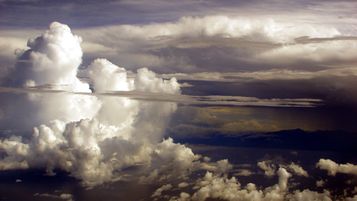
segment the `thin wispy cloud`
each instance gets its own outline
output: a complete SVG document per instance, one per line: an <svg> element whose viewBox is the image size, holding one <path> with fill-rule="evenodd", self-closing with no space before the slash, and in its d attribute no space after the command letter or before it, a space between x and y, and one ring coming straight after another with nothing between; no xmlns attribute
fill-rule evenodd
<svg viewBox="0 0 357 201"><path fill-rule="evenodd" d="M197 96L177 94L154 93L138 91L111 91L91 93L81 92L75 92L63 90L50 89L54 86L39 86L41 87L18 88L0 87L0 93L8 93L19 94L23 93L28 94L57 94L55 93L64 94L81 95L111 97L113 98L118 97L124 97L136 100L144 101L163 102L172 102L187 105L210 105L217 106L221 105L228 106L250 106L273 107L314 107L323 105L323 101L318 99L301 98L297 99L281 99L277 98L271 99L263 99L252 97L230 96Z"/></svg>

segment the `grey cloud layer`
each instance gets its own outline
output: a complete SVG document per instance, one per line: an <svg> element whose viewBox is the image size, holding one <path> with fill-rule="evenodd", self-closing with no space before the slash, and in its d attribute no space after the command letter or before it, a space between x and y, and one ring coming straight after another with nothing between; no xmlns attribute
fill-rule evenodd
<svg viewBox="0 0 357 201"><path fill-rule="evenodd" d="M130 68L136 68L145 66L157 69L162 72L183 72L206 71L243 71L249 71L262 69L281 68L314 70L329 67L352 66L356 63L356 29L354 24L327 24L322 22L318 24L311 22L301 22L294 20L288 20L282 21L280 17L273 16L269 17L254 16L256 17L239 16L235 17L224 15L193 17L184 17L172 22L158 23L152 23L144 25L116 25L82 29L76 30L85 40L83 47L87 55L85 60L92 59L97 56L105 57ZM4 36L15 35L15 31L3 31ZM13 41L9 41L3 45L14 46Z"/></svg>
<svg viewBox="0 0 357 201"><path fill-rule="evenodd" d="M173 73L162 76L166 78L175 77L182 80L219 81L231 81L246 88L238 88L234 90L242 93L234 96L248 96L268 99L277 98L298 98L321 99L332 105L345 105L354 107L356 100L354 83L355 83L357 56L356 26L341 19L341 24L292 20L283 20L275 16L264 17L230 16L184 17L174 22L154 23L143 25L114 25L74 30L84 38L82 45L84 53L83 66L89 64L91 60L100 57L108 58L114 62L133 70L143 67L147 67L158 72ZM15 57L13 53L23 40L19 35L19 31L4 30L1 45L5 47L0 56L4 61L1 65L2 72L10 72L11 61ZM264 89L252 90L260 82L267 83ZM285 87L281 93L276 89L281 86ZM229 91L220 90L227 93L222 95L231 95ZM259 94L248 94L255 91ZM35 34L34 30L28 32Z"/></svg>
<svg viewBox="0 0 357 201"><path fill-rule="evenodd" d="M250 71L260 69L281 68L313 70L330 67L350 66L356 64L356 40L354 36L333 25L290 22L284 22L271 18L258 18L215 16L206 16L201 18L185 17L173 23L159 23L141 26L131 25L112 26L96 29L93 33L91 29L79 31L83 37L97 45L100 53L103 48L98 45L104 45L110 53L106 56L116 55L117 61L131 67L146 66L152 67L164 72L177 71L175 72L210 71L220 70L227 71ZM94 45L88 47L90 52L96 52Z"/></svg>
<svg viewBox="0 0 357 201"><path fill-rule="evenodd" d="M238 14L246 16L258 15L262 16L273 15L282 18L281 15L285 18L298 20L303 22L305 21L314 22L325 19L329 22L339 24L342 18L344 22L352 22L356 16L355 12L356 2L352 1L338 1L306 0L292 1L294 0L282 1L271 0L265 1L248 1L240 0L236 1L228 0L207 0L203 1L191 0L180 1L180 2L160 0L140 1L114 0L96 1L90 0L84 2L80 0L69 1L39 0L23 0L19 1L9 0L4 0L0 2L0 9L2 16L0 20L0 26L19 27L32 27L45 26L49 23L55 20L59 20L74 26L92 26L118 24L143 24L151 22L158 22L176 20L181 17L190 15L199 16L223 14L236 15ZM299 15L291 18L292 12ZM50 12L51 9L56 9L56 12ZM43 19L43 15L48 16Z"/></svg>

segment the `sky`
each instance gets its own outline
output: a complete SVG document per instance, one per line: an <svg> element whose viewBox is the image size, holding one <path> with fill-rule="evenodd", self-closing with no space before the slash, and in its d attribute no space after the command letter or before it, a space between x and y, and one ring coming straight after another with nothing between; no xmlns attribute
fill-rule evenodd
<svg viewBox="0 0 357 201"><path fill-rule="evenodd" d="M357 200L357 159L354 155L357 130L357 2L353 0L269 0L265 1L197 0L172 1L156 0L143 1L111 0L96 1L92 0L0 0L0 181L0 200L91 200L94 195L107 200L127 199L136 200L335 200ZM23 194L17 195L13 189L19 189ZM135 196L135 190L143 193Z"/></svg>

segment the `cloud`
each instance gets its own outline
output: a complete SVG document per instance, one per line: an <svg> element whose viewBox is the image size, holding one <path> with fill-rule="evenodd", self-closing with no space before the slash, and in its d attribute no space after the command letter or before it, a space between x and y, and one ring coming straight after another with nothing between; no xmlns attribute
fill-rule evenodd
<svg viewBox="0 0 357 201"><path fill-rule="evenodd" d="M77 78L77 71L81 61L82 52L80 46L80 38L72 34L68 26L54 22L44 34L37 38L29 41L29 50L25 51L19 60L26 59L26 63L18 62L15 68L15 72L7 84L11 86L19 86L26 85L35 88L40 85L50 85L54 90L71 92L75 94L57 93L23 94L22 99L26 107L38 104L36 115L41 118L40 125L35 127L32 136L25 139L18 136L2 139L0 145L5 154L0 161L1 170L29 168L45 168L49 175L54 174L54 170L58 168L68 172L74 177L82 180L83 184L91 186L115 180L121 177L121 171L127 167L138 166L144 171L144 175L148 172L156 172L158 177L167 178L169 174L176 174L181 177L192 168L194 161L200 159L190 149L182 145L173 143L172 139L162 140L164 128L170 116L176 109L176 103L140 102L123 97L103 97L91 92L91 88L97 93L115 90L125 91L134 90L153 93L180 94L180 87L175 79L164 80L148 69L139 69L135 77L129 78L126 70L115 65L104 59L96 59L86 70L91 86ZM94 105L86 105L87 101ZM21 121L15 122L21 125Z"/></svg>
<svg viewBox="0 0 357 201"><path fill-rule="evenodd" d="M317 168L327 171L329 175L335 176L338 173L348 174L357 175L357 165L351 164L352 163L342 164L338 164L335 162L329 159L320 159L318 163L316 165Z"/></svg>
<svg viewBox="0 0 357 201"><path fill-rule="evenodd" d="M87 73L89 78L92 82L95 92L118 91L127 91L132 90L134 89L133 82L128 81L127 77L127 73L125 69L117 66L109 61L105 59L95 59L87 68Z"/></svg>
<svg viewBox="0 0 357 201"><path fill-rule="evenodd" d="M241 184L237 181L235 177L229 178L216 175L209 172L206 173L205 176L197 181L195 186L198 190L191 195L190 197L185 194L171 200L205 200L209 198L213 199L234 200L284 200L287 193L287 185L288 179L291 175L283 168L278 169L279 183L262 191L257 189L256 185L252 183L248 183L246 187L241 187Z"/></svg>
<svg viewBox="0 0 357 201"><path fill-rule="evenodd" d="M15 66L7 76L3 85L13 87L34 87L44 85L48 85L52 86L54 90L65 90L73 92L91 92L88 84L81 81L76 77L78 68L82 61L81 38L72 34L70 28L66 25L54 21L45 33L38 37L28 41L28 49L19 55ZM8 128L9 126L29 129L36 125L47 123L55 118L65 122L76 121L85 118L92 118L95 114L100 106L100 101L94 97L84 97L79 95L59 94L33 94L21 96L2 96L3 102L2 108L5 110L6 118L1 124L2 128ZM17 125L12 125L15 121Z"/></svg>
<svg viewBox="0 0 357 201"><path fill-rule="evenodd" d="M171 184L167 184L165 185L164 185L157 189L156 190L152 195L151 197L153 198L156 197L160 197L163 191L166 191L171 189L172 187L172 185Z"/></svg>
<svg viewBox="0 0 357 201"><path fill-rule="evenodd" d="M259 187L252 183L248 183L244 186L234 177L229 178L227 175L219 175L214 173L208 172L201 178L196 180L192 188L193 192L189 194L185 192L181 192L178 196L171 194L174 192L167 192L165 196L171 195L171 201L196 201L211 199L219 199L233 201L247 200L262 201L266 200L275 201L281 201L285 200L294 201L310 200L327 201L336 200L340 201L345 200L354 200L356 196L352 195L350 198L347 194L341 195L334 195L328 190L324 188L322 192L305 189L300 190L293 187L292 183L289 183L289 179L293 176L288 170L281 166L276 172L278 179L277 184L265 187ZM288 166L295 166L297 165L292 163ZM295 168L289 168L296 173Z"/></svg>
<svg viewBox="0 0 357 201"><path fill-rule="evenodd" d="M265 175L269 177L270 177L274 176L277 172L276 171L277 168L275 164L272 163L272 161L268 160L264 161L261 161L257 163L257 166L262 170L263 170ZM284 168L288 170L295 175L301 176L308 177L308 173L302 167L298 165L293 162L292 162L288 165L282 165L280 164L279 166Z"/></svg>
<svg viewBox="0 0 357 201"><path fill-rule="evenodd" d="M271 164L271 161L261 161L257 163L257 166L262 170L263 170L265 175L269 177L274 176L275 174L276 168L274 164Z"/></svg>
<svg viewBox="0 0 357 201"><path fill-rule="evenodd" d="M316 186L319 187L323 187L325 185L325 181L323 180L320 180L316 181Z"/></svg>
<svg viewBox="0 0 357 201"><path fill-rule="evenodd" d="M183 17L178 21L171 23L156 23L144 26L128 25L122 25L115 27L106 27L102 32L107 33L115 31L120 31L124 35L116 37L122 37L139 39L182 38L195 38L204 36L208 37L212 37L216 36L228 38L241 38L250 39L256 41L272 41L278 43L284 43L293 42L295 38L303 36L309 36L314 38L321 37L333 37L341 34L338 30L333 27L323 26L314 26L306 24L302 24L296 27L291 27L291 24L287 23L279 23L272 19L237 17L218 16L192 17ZM123 33L129 33L130 31L131 35ZM253 38L254 35L258 38Z"/></svg>
<svg viewBox="0 0 357 201"><path fill-rule="evenodd" d="M58 195L57 194L43 193L35 193L34 196L37 197L37 196L42 197L56 199L69 201L73 201L73 195L71 194L66 193L62 193Z"/></svg>
<svg viewBox="0 0 357 201"><path fill-rule="evenodd" d="M180 89L180 85L177 82L176 78L172 78L169 80L165 80L158 78L157 77L152 71L150 71L146 68L142 68L140 69L139 69L135 78L136 89L139 91L144 91L157 92L161 92L169 94L173 94L178 93Z"/></svg>
<svg viewBox="0 0 357 201"><path fill-rule="evenodd" d="M161 22L171 20L175 20L183 16L197 16L225 14L231 16L240 15L250 17L263 16L273 16L278 18L278 20L317 23L332 24L341 26L355 24L355 2L351 1L342 1L344 2L313 0L308 2L302 1L291 1L293 0L281 1L269 0L264 2L255 0L251 1L219 1L215 0L205 1L188 0L180 3L176 2L159 0L143 1L137 1L133 2L125 0L105 0L105 3L90 0L83 4L81 0L55 2L55 1L36 0L36 1L29 0L13 1L1 0L3 18L1 21L2 26L18 27L20 25L26 27L36 27L41 26L55 20L59 20L64 21L72 25L83 27L103 25L110 25L114 23L125 24L143 24L151 22ZM56 13L47 11L54 8L58 9ZM46 13L47 18L42 18L41 13ZM96 17L101 14L100 18Z"/></svg>
<svg viewBox="0 0 357 201"><path fill-rule="evenodd" d="M232 169L232 165L226 160L210 162L193 153L190 148L173 142L171 138L163 139L163 133L172 114L176 109L177 103L231 105L278 106L315 106L321 102L321 98L261 98L241 96L183 96L176 78L160 76L147 68L141 68L134 72L118 66L105 59L96 59L80 72L87 76L85 80L78 77L79 68L87 65L88 61L82 62L81 38L73 34L68 26L58 23L52 23L46 33L28 42L29 49L18 52L18 59L15 68L3 70L8 76L4 82L7 87L0 90L24 91L27 93L1 95L3 105L0 109L1 128L20 126L28 129L34 127L32 136L16 136L1 139L0 148L3 153L0 159L0 170L36 168L45 168L50 176L57 169L61 169L90 186L121 179L139 179L143 182L158 181L162 182L171 179L186 179L191 172L198 169L213 171L196 183L192 195L182 192L178 198L198 200L209 198L236 199L249 198L291 200L332 200L329 192L316 192L306 189L301 191L289 192L288 180L292 174L308 176L307 172L300 166L293 163L278 169L265 161L257 163L267 175L278 174L279 181L276 185L262 189L251 183L244 187L234 178L229 179L226 173ZM201 72L193 75L182 75L195 80L206 80L231 81L252 79L261 81L327 78L323 83L331 81L331 76L348 77L355 74L354 67L340 68L355 65L355 37L351 37L345 32L331 25L314 26L308 23L284 22L274 19L251 19L240 17L216 16L184 17L175 22L155 23L148 25L126 25L77 29L89 41L84 43L84 51L89 53L87 59L91 59L96 54L113 58L131 69L136 69L144 65L165 72ZM343 173L354 174L354 164L338 164L330 160L321 159L317 166L322 169L326 169L330 174ZM259 127L256 122L240 121L224 124L227 131L246 126ZM5 37L6 41L0 46L13 48L21 44L21 39ZM247 72L232 75L212 72L202 73L206 69L215 71L246 70ZM307 71L281 70L255 71L259 69L280 68L288 69L303 68ZM10 51L4 50L0 52L0 59L11 59ZM168 184L157 192L158 197L173 187ZM212 122L221 121L216 116L205 116ZM126 170L132 168L136 170L127 174ZM68 199L72 197L64 194L61 198ZM323 69L333 65L336 69ZM322 69L317 73L309 70ZM337 84L348 85L347 81ZM318 91L325 91L318 87ZM158 100L163 102L149 101Z"/></svg>
<svg viewBox="0 0 357 201"><path fill-rule="evenodd" d="M178 187L180 188L184 188L190 185L186 182L182 182L178 184Z"/></svg>
<svg viewBox="0 0 357 201"><path fill-rule="evenodd" d="M15 70L12 74L8 83L13 85L20 86L26 85L30 83L33 85L40 85L52 83L52 84L63 85L65 84L70 85L71 89L77 91L88 91L86 88L86 84L80 82L76 76L78 67L81 63L83 54L80 46L81 38L72 34L69 27L54 21L44 34L34 39L29 40L27 44L30 49L24 52L18 59Z"/></svg>
<svg viewBox="0 0 357 201"><path fill-rule="evenodd" d="M14 62L16 58L16 52L20 50L18 48L23 46L23 44L26 44L26 40L20 38L8 36L4 36L6 37L0 37L0 62L1 60L0 69L0 84L4 78L9 72L11 68L14 64Z"/></svg>
<svg viewBox="0 0 357 201"><path fill-rule="evenodd" d="M220 71L224 72L237 71L249 71L267 70L275 68L282 69L294 69L314 71L330 67L350 67L355 65L356 34L348 25L339 23L314 22L316 16L299 16L311 18L312 21L292 18L288 13L284 17L273 15L265 16L233 15L225 14L211 15L207 14L202 16L182 15L178 18L155 22L140 24L114 24L91 27L78 27L75 31L85 39L82 45L85 53L84 63L88 65L89 61L98 57L108 58L115 63L119 63L129 69L133 70L145 66L160 72L171 73L185 72ZM15 29L2 31L5 37L13 37L13 41L5 41L3 45L13 47L18 44L15 40L23 40ZM36 33L36 30L26 30L31 33ZM281 19L287 17L286 21Z"/></svg>
<svg viewBox="0 0 357 201"><path fill-rule="evenodd" d="M339 40L323 41L318 43L298 44L288 45L267 51L257 56L257 59L271 63L272 61L276 62L276 65L286 65L293 64L298 62L313 63L319 63L320 65L335 66L335 65L348 64L352 65L357 62L356 57L357 42L355 38L353 39ZM345 51L350 50L352 51Z"/></svg>
<svg viewBox="0 0 357 201"><path fill-rule="evenodd" d="M307 177L309 176L306 170L305 170L300 166L292 162L293 163L290 163L287 167L290 171L297 175Z"/></svg>
<svg viewBox="0 0 357 201"><path fill-rule="evenodd" d="M322 100L323 104L328 107L337 107L342 109L347 108L355 110L356 108L357 97L355 96L356 88L352 86L356 84L356 67L332 67L330 68L322 68L321 70L313 71L307 70L279 69L239 72L206 72L187 74L165 74L164 77L167 78L174 76L181 82L187 82L195 86L182 90L192 93L210 94L240 96L247 96L263 98L289 98L287 97L318 99Z"/></svg>
<svg viewBox="0 0 357 201"><path fill-rule="evenodd" d="M216 162L209 162L201 161L201 156L194 154L190 148L173 142L172 138L164 139L164 131L171 115L177 108L176 102L152 102L139 101L123 96L110 96L108 92L134 92L174 96L180 94L180 86L175 78L164 79L146 68L138 69L136 73L128 72L125 68L119 67L105 59L96 59L82 72L88 82L82 81L76 76L81 60L82 52L80 46L81 38L72 34L68 26L54 22L44 34L29 42L30 49L26 50L19 58L18 63L15 67L12 79L7 82L8 87L3 89L11 89L25 94L19 94L24 105L14 110L23 115L23 108L30 107L31 112L36 111L36 117L39 124L33 128L32 136L23 136L15 133L12 137L0 139L0 148L4 154L0 160L0 170L6 170L36 168L45 168L48 175L53 175L57 169L64 170L87 186L93 186L122 179L129 179L141 182L163 182L169 180L186 178L191 172L210 167L213 172L221 174L227 173L232 167L227 159ZM21 119L11 119L21 126ZM17 94L7 97L10 103ZM132 168L137 171L125 172L128 168ZM27 62L19 62L25 58ZM25 84L25 88L20 87Z"/></svg>
<svg viewBox="0 0 357 201"><path fill-rule="evenodd" d="M290 195L288 195L288 200L295 201L312 200L330 201L332 201L332 197L330 196L330 192L328 191L323 191L322 193L313 191L306 189L302 191L295 191L294 194Z"/></svg>
<svg viewBox="0 0 357 201"><path fill-rule="evenodd" d="M236 17L221 15L211 15L213 16L195 17L185 16L174 22L156 23L144 25L126 25L108 26L91 29L83 29L79 31L85 39L94 44L100 44L99 52L103 46L113 50L108 57L116 61L120 61L131 68L136 68L143 65L155 68L162 72L194 72L206 70L222 70L226 71L233 70L252 70L263 69L262 65L266 66L264 69L280 66L285 63L295 68L301 61L314 67L322 65L332 65L338 62L347 63L354 62L355 39L347 33L332 25L324 24L318 25L305 22L284 22L273 17L269 18L255 17L248 18L243 16ZM340 49L347 50L347 54L333 54ZM305 39L303 44L301 38L314 38L313 42ZM117 53L113 59L113 51ZM282 59L283 55L289 59Z"/></svg>
<svg viewBox="0 0 357 201"><path fill-rule="evenodd" d="M198 81L207 81L230 82L247 82L251 81L274 80L306 80L320 78L336 77L340 77L357 76L357 69L353 67L345 67L343 68L332 68L321 70L315 71L280 69L274 69L258 71L246 72L208 72L192 73L188 74L184 73L162 74L161 76L164 78L169 78L174 77L179 80Z"/></svg>
<svg viewBox="0 0 357 201"><path fill-rule="evenodd" d="M238 172L233 175L238 176L243 176L247 177L252 175L254 173L248 169L238 169Z"/></svg>

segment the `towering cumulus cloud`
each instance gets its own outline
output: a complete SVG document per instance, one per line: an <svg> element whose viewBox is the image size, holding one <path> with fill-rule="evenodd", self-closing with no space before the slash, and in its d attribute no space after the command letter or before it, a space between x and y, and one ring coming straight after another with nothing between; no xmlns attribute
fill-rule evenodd
<svg viewBox="0 0 357 201"><path fill-rule="evenodd" d="M34 39L30 39L27 44L30 49L22 53L19 57L19 59L16 65L16 72L12 78L14 83L21 85L42 85L46 84L67 85L74 90L87 90L88 92L87 84L82 83L76 78L77 68L81 63L82 57L82 51L80 46L81 38L72 34L69 27L54 21L44 34Z"/></svg>
<svg viewBox="0 0 357 201"><path fill-rule="evenodd" d="M120 91L139 91L146 92L176 94L180 93L180 87L175 78L164 80L157 77L155 73L145 68L139 70L135 76L128 77L126 70L113 64L105 59L97 59L88 66L85 73L90 80L90 84L80 81L77 77L77 71L81 61L82 53L80 45L81 38L72 34L69 26L54 22L44 34L28 42L29 49L25 51L20 55L12 75L6 84L10 86L23 87L36 87L49 86L53 89L65 91L61 93L33 93L22 96L23 108L30 107L32 113L27 118L35 118L29 125L34 127L32 136L27 139L16 136L1 140L0 147L5 153L0 160L0 170L38 167L46 169L48 174L54 174L57 168L68 172L73 176L81 180L87 185L95 185L121 178L122 170L127 167L136 166L138 171L130 175L144 180L153 179L168 171L172 174L182 175L193 167L194 163L199 157L193 154L190 149L182 145L176 144L170 139L162 141L164 128L170 116L176 109L176 103L140 102L123 97L113 97L100 95L105 92ZM76 92L86 92L85 96ZM153 173L147 176L147 172Z"/></svg>
<svg viewBox="0 0 357 201"><path fill-rule="evenodd" d="M88 84L80 81L77 77L77 71L82 59L81 38L72 34L69 27L54 21L44 34L34 39L30 39L28 42L29 49L20 54L15 67L4 84L8 86L17 87L46 87L57 90L64 90L72 92L91 92ZM36 125L43 123L48 123L52 120L57 119L66 122L75 121L84 118L93 118L100 106L100 101L94 97L87 97L76 95L54 94L42 94L39 93L28 96L10 96L2 97L5 105L1 108L5 110L7 121L0 122L2 129L11 126L16 128L20 127L28 129ZM15 123L17 125L10 125Z"/></svg>

